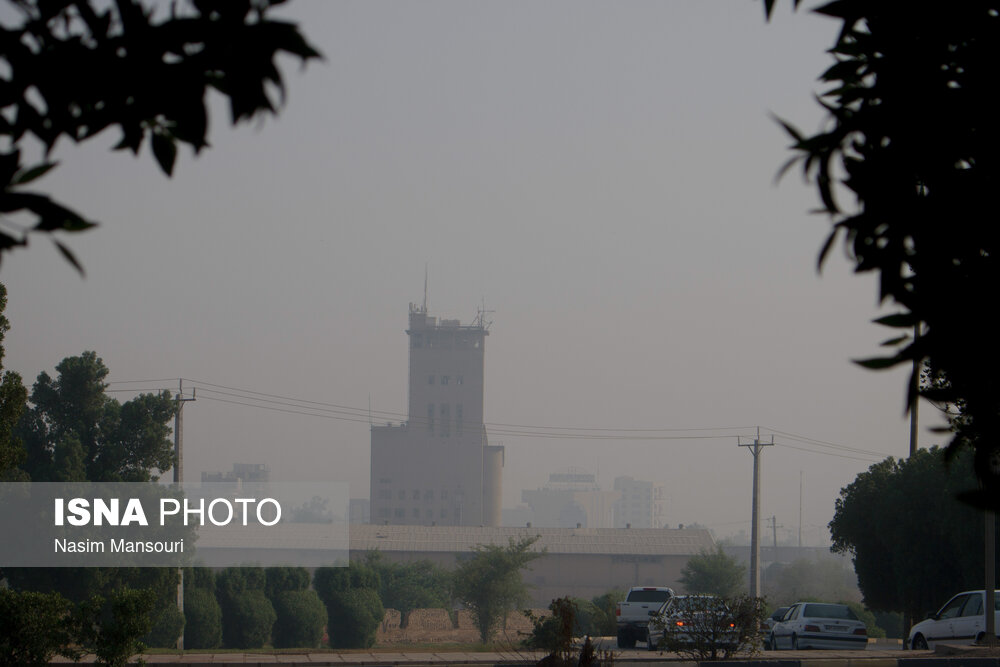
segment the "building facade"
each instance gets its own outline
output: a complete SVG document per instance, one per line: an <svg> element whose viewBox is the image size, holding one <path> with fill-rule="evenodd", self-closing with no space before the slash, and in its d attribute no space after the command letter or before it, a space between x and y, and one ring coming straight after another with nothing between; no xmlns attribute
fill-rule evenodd
<svg viewBox="0 0 1000 667"><path fill-rule="evenodd" d="M540 488L522 491L522 502L527 504L532 514L532 525L540 527L585 528L613 528L613 507L620 494L616 491L609 492L601 490L594 474L573 469L568 471L550 474L548 482Z"/></svg>
<svg viewBox="0 0 1000 667"><path fill-rule="evenodd" d="M614 504L614 528L660 528L663 524L663 487L652 482L634 479L629 476L615 477L613 489L621 494Z"/></svg>
<svg viewBox="0 0 1000 667"><path fill-rule="evenodd" d="M485 343L488 332L482 313L472 325L428 316L426 306L410 305L408 335L409 345L408 417L405 423L371 427L371 522L377 524L498 526L500 522L503 448L489 445L484 424Z"/></svg>

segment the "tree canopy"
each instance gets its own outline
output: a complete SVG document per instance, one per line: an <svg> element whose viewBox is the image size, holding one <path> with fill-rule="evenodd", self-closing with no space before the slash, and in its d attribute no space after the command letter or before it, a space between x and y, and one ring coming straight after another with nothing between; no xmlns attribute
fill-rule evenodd
<svg viewBox="0 0 1000 667"><path fill-rule="evenodd" d="M710 594L725 598L734 598L746 585L746 567L724 552L721 546L717 546L713 551L704 550L699 554L691 557L682 569L680 580L689 594Z"/></svg>
<svg viewBox="0 0 1000 667"><path fill-rule="evenodd" d="M984 301L984 291L999 283L995 192L1000 181L1000 131L995 118L995 83L1000 60L1000 7L994 2L963 2L946 6L926 0L903 3L834 0L814 10L843 23L837 41L830 51L835 61L820 77L829 86L818 100L830 116L822 129L811 136L784 122L797 156L788 164L801 163L805 176L815 184L824 209L834 220L833 230L820 253L820 266L837 240L842 239L856 272L876 272L881 300L899 305L899 311L876 321L897 331L885 344L892 351L886 356L861 362L871 368L926 364L932 382L911 385L909 406L916 392L934 401L960 406L965 419L953 425L952 453L964 444L975 447L974 465L985 491L965 490L965 497L979 505L1000 506L1000 355L996 355L992 308ZM845 194L855 200L850 206L840 203ZM770 14L775 0L765 0L766 13Z"/></svg>
<svg viewBox="0 0 1000 667"><path fill-rule="evenodd" d="M24 456L24 449L19 439L14 434L14 429L25 409L27 398L27 393L20 375L13 371L3 372L4 342L5 335L10 328L10 324L4 313L7 303L7 288L0 282L0 371L3 375L0 379L0 480L10 476L14 468L22 463Z"/></svg>
<svg viewBox="0 0 1000 667"><path fill-rule="evenodd" d="M145 142L165 175L172 175L179 143L189 145L196 153L208 146L209 120L205 95L212 89L228 99L232 124L277 111L286 89L275 59L285 53L306 61L320 56L293 23L270 18L269 11L285 0L191 0L170 4L169 10L138 0L103 2L96 0L14 0L0 27L0 214L14 214L27 223L0 228L0 253L27 244L29 233L76 232L93 227L95 223L65 205L27 187L57 165L48 159L61 137L79 144L114 126L121 132L117 149L138 153ZM21 148L28 136L42 144L45 154L37 163L25 164ZM65 257L81 269L68 247L52 238Z"/></svg>
<svg viewBox="0 0 1000 667"><path fill-rule="evenodd" d="M908 459L889 458L873 465L840 492L830 527L833 551L851 555L865 604L873 610L903 612L920 619L926 612L935 610L955 592L982 586L982 561L984 550L983 514L954 498L956 491L974 483L973 472L967 461L969 453L961 454L955 465L946 466L938 448L920 449Z"/></svg>
<svg viewBox="0 0 1000 667"><path fill-rule="evenodd" d="M174 464L170 422L177 406L167 390L157 394L142 394L123 404L105 394L108 369L94 351L88 351L79 356L66 358L56 366L57 376L54 380L45 372L40 373L30 396L31 405L25 412L16 431L28 450L24 468L33 481L79 481L128 482L154 481Z"/></svg>
<svg viewBox="0 0 1000 667"><path fill-rule="evenodd" d="M453 574L455 598L471 611L482 642L487 643L504 623L508 613L526 604L528 599L527 586L523 581L521 572L534 560L542 556L544 552L532 551L531 547L539 540L538 535L517 540L511 537L508 545L476 545L471 557L459 563Z"/></svg>

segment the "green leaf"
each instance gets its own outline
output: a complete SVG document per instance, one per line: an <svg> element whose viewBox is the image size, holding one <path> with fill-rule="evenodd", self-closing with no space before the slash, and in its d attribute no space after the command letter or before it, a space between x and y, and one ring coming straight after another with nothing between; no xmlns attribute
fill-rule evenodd
<svg viewBox="0 0 1000 667"><path fill-rule="evenodd" d="M45 162L30 168L22 169L15 173L11 181L11 185L23 185L31 182L39 178L59 164L56 162L51 163Z"/></svg>
<svg viewBox="0 0 1000 667"><path fill-rule="evenodd" d="M154 156L165 174L172 177L172 172L177 154L177 150L175 142L173 138L161 133L154 132L151 137L151 146Z"/></svg>

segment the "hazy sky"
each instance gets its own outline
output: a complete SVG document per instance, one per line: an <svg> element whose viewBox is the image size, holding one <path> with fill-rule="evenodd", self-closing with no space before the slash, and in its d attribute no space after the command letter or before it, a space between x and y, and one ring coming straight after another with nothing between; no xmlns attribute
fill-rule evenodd
<svg viewBox="0 0 1000 667"><path fill-rule="evenodd" d="M703 522L722 536L749 529L752 459L735 436L774 433L775 445L764 452L762 514L777 517L780 539L798 528L800 470L804 485L803 529L809 542L822 541L838 491L876 459L908 452L908 424L903 415L904 372L876 374L851 365L849 359L874 355L887 331L869 323L878 313L873 278L853 276L839 249L819 276L814 262L830 225L797 171L774 185L789 144L772 113L813 131L823 119L814 100L838 23L781 3L769 25L758 1L454 1L298 0L283 10L327 57L323 63L284 62L290 94L280 117L231 130L225 106L214 100L210 149L197 158L184 151L171 180L161 176L150 155L113 154L114 130L83 146L60 143L54 155L62 164L38 185L103 224L97 231L67 238L88 272L82 280L43 237L3 259L0 278L9 289L7 363L29 382L67 356L95 349L111 370L111 378L114 390L176 386L176 377L219 385L185 407L185 476L229 468L234 461L268 463L276 479L349 481L353 496L367 497L369 460L368 406L402 417L406 408L407 304L423 300L424 265L428 266L430 314L471 322L482 303L493 313L486 357L486 416L493 429L492 444L505 444L504 507L518 505L521 489L542 486L550 472L576 467L593 472L609 490L615 475L628 475L665 484L668 524ZM277 402L253 409L223 386L355 409L316 416ZM630 429L661 429L669 439L636 439ZM547 438L543 427L557 427L589 437Z"/></svg>

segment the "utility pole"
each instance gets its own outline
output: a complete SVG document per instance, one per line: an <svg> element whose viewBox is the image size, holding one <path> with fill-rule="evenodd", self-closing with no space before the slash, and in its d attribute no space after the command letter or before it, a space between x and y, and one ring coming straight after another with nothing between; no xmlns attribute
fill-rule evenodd
<svg viewBox="0 0 1000 667"><path fill-rule="evenodd" d="M751 554L750 597L760 597L760 551L759 518L760 490L760 456L764 447L773 445L773 435L770 442L760 442L760 430L757 426L757 434L751 443L742 443L738 435L738 445L742 447L749 447L753 458L753 488L752 511Z"/></svg>
<svg viewBox="0 0 1000 667"><path fill-rule="evenodd" d="M183 398L183 380L179 379L179 391L176 396L176 407L174 433L175 463L173 471L173 483L179 489L183 479L183 451L182 447L183 437L182 433L183 423L182 415L184 403L196 400L195 391L190 398ZM178 568L177 606L182 615L184 611L184 577L183 568ZM183 632L177 641L177 649L184 650L184 637Z"/></svg>

